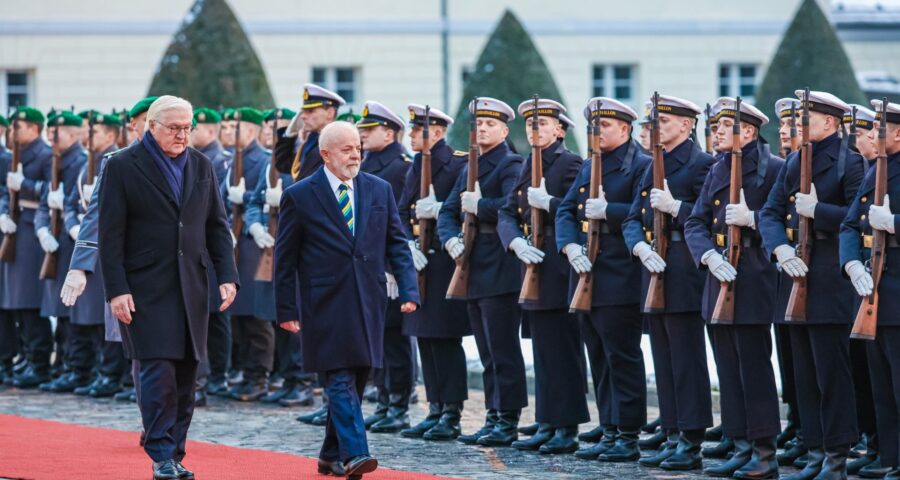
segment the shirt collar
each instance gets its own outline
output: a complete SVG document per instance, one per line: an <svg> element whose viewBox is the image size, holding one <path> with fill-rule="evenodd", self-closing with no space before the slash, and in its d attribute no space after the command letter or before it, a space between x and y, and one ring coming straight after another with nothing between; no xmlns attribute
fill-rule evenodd
<svg viewBox="0 0 900 480"><path fill-rule="evenodd" d="M340 185L346 183L341 180L335 175L325 166L323 166L323 169L327 179L328 179L332 192L337 192ZM348 189L351 193L353 190L353 180L346 182Z"/></svg>

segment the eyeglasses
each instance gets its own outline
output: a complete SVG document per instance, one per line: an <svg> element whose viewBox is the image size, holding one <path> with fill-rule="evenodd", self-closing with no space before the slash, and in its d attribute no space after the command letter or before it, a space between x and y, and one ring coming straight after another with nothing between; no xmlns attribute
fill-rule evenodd
<svg viewBox="0 0 900 480"><path fill-rule="evenodd" d="M194 130L194 126L188 126L184 127L171 125L167 125L161 122L156 121L158 124L166 128L169 134L175 136L179 133L182 133L186 135L190 134Z"/></svg>

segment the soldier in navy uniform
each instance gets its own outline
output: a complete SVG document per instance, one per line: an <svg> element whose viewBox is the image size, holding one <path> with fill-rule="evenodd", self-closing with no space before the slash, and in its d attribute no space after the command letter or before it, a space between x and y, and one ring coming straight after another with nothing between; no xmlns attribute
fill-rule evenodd
<svg viewBox="0 0 900 480"><path fill-rule="evenodd" d="M242 150L243 160L243 177L233 186L233 164L222 185L226 209L230 212L233 204L242 205L243 227L237 242L238 258L238 270L240 282L245 288L240 289L230 311L233 321L233 335L241 344L241 365L243 369L243 381L230 389L230 398L242 401L256 401L268 393L268 374L272 371L274 354L274 318L267 319L258 317L260 312L256 304L256 294L255 275L258 267L262 249L274 247L274 239L261 224L249 222L248 207L255 194L254 189L272 154L263 148L257 140L263 120L262 112L250 107L241 107L236 110L235 115L240 115L240 137L235 140Z"/></svg>
<svg viewBox="0 0 900 480"><path fill-rule="evenodd" d="M518 113L526 119L526 135L531 143L536 140L532 137L532 124L537 123L538 138L532 145L541 149L542 175L540 187L532 187L532 158L526 159L515 184L499 214L497 228L503 247L518 258L525 265L539 265L539 300L522 303L523 316L528 318L533 347L536 390L536 409L535 418L539 425L538 431L528 439L512 442L514 447L521 450L538 450L542 453L571 453L577 449L578 424L589 421L583 381L585 377L581 340L577 316L568 313L568 265L556 244L554 218L563 197L579 172L583 159L567 150L559 135L560 115L566 108L552 99L538 99L536 109L534 100L527 100L518 105ZM532 245L530 239L534 231L531 222L533 208L542 211L544 243L540 249Z"/></svg>
<svg viewBox="0 0 900 480"><path fill-rule="evenodd" d="M524 364L519 338L520 312L517 299L521 286L520 267L516 258L506 253L497 232L498 212L515 186L524 159L511 151L506 140L509 132L507 124L515 115L512 109L502 101L483 96L469 103L468 109L476 118L476 140L481 151L478 161L478 179L472 192L466 191L468 167L462 170L451 192L443 203L438 219L438 231L444 248L454 260L470 248L467 310L484 371L483 375L487 413L484 425L477 432L457 438L463 443L490 446L508 446L518 438L517 427L521 411L528 403ZM462 222L467 212L477 218L477 233L473 245L465 245L461 236Z"/></svg>
<svg viewBox="0 0 900 480"><path fill-rule="evenodd" d="M416 269L425 275L425 290L421 308L403 317L402 334L416 338L421 359L426 396L430 408L424 421L400 432L404 437L431 440L452 440L460 435L460 422L463 404L467 397L467 366L461 338L473 334L467 316L465 301L444 299L455 267L453 260L442 251L436 227L427 254L421 251L418 242L419 219L436 219L455 182L467 162L467 152L456 151L445 141L448 128L454 120L439 109L430 108L428 117L429 145L424 144L425 107L417 104L409 104L410 145L413 151L418 152L406 177L403 194L399 203L399 215L405 228ZM429 196L419 196L422 170L422 152L424 148L431 148L431 186Z"/></svg>
<svg viewBox="0 0 900 480"><path fill-rule="evenodd" d="M700 313L704 276L693 263L683 233L684 225L699 194L707 172L714 160L712 156L701 151L695 140L696 116L702 112L695 103L675 97L660 94L658 110L661 143L664 149L666 187L662 189L653 188L652 164L645 170L628 216L623 224L624 235L628 248L644 265L641 302L645 302L651 273L663 273L665 277L665 309L661 312L647 312L660 408L661 427L669 432L666 447L654 455L640 459L642 465L674 470L700 468L700 448L706 428L712 426L711 398L704 335L704 323ZM654 209L662 211L668 218L669 247L666 259L662 259L651 246L653 242Z"/></svg>
<svg viewBox="0 0 900 480"><path fill-rule="evenodd" d="M900 422L898 380L890 373L900 368L900 350L897 346L900 335L900 303L900 281L897 276L900 271L900 245L896 237L898 217L892 204L900 197L900 104L888 103L886 118L882 118L882 100L872 100L876 118L875 127L868 131L869 142L877 142L879 122L886 122L887 190L882 206L875 206L876 169L870 167L841 225L840 240L840 263L845 276L850 279L859 296L866 297L873 293L874 286L872 277L864 263L871 259L872 236L875 229L886 233L885 265L878 287L878 314L875 338L865 344L873 394L879 441L878 448L880 460L862 468L859 475L871 478L900 479L900 452L898 426ZM857 299L855 307L868 298Z"/></svg>
<svg viewBox="0 0 900 480"><path fill-rule="evenodd" d="M805 446L809 449L807 464L800 473L786 478L805 479L820 475L846 475L846 462L850 445L857 440L856 411L849 357L850 322L854 319L852 286L842 278L838 257L838 230L860 185L863 175L863 159L843 142L840 136L842 117L848 105L828 92L811 92L809 100L809 138L812 143L812 186L809 194L800 193L800 154L790 155L760 215L758 227L767 249L776 259L782 270L781 281L777 291L776 312L785 312L792 287L792 279L805 276L807 280L806 321L789 323L797 396ZM797 239L799 216L811 218L814 238L809 266L797 256L793 244ZM787 323L785 316L776 314L776 322ZM796 94L800 98L804 91L798 90Z"/></svg>
<svg viewBox="0 0 900 480"><path fill-rule="evenodd" d="M596 445L580 450L575 454L580 458L607 461L637 461L640 456L637 444L640 427L646 423L646 376L641 349L642 317L639 304L640 282L640 266L630 258L622 232L622 223L629 211L643 173L650 160L636 141L631 139L632 123L639 117L630 107L612 98L596 97L589 100L584 112L587 122L599 122L599 140L602 182L597 199L590 198L591 162L585 162L557 210L556 227L557 248L566 255L571 266L568 282L568 291L573 294L581 273L592 272L591 314L582 316L581 329L591 366L604 436ZM590 220L601 220L600 253L592 266L583 250Z"/></svg>
<svg viewBox="0 0 900 480"><path fill-rule="evenodd" d="M770 154L768 143L759 137L759 130L769 118L749 103L741 103L740 146L733 145L733 131L737 114L735 98L723 97L717 100L719 108L716 144L723 155L711 168L685 227L686 240L697 265L708 272L703 299L702 317L707 321L721 388L723 432L735 444L735 454L723 464L707 468L704 473L715 476L732 476L736 478L769 478L778 474L775 437L781 431L774 371L771 365L772 343L770 329L777 279L777 273L762 245L762 240L756 230L758 214L783 165L783 160ZM734 289L734 324L720 324L712 317L722 282L731 282ZM729 204L732 158L731 150L736 147L742 150L740 203ZM725 257L729 243L728 230L731 225L741 227L741 255L736 269Z"/></svg>
<svg viewBox="0 0 900 480"><path fill-rule="evenodd" d="M289 125L283 129L279 129L275 148L276 166L281 173L290 173L295 180L300 180L309 176L320 168L322 164L322 159L319 153L318 140L319 134L324 127L336 119L338 108L347 103L339 94L314 84L308 83L304 85L303 102L300 113L294 117ZM302 129L304 135L302 142L297 141Z"/></svg>
<svg viewBox="0 0 900 480"><path fill-rule="evenodd" d="M19 351L19 337L18 330L14 321L4 310L0 310L0 360L0 384L5 383L7 377L11 383L13 376L13 360ZM4 140L4 144L0 148L0 204L8 201L6 183L6 178L12 158L12 153L10 149L13 137L6 135L11 132L8 119L0 114L0 135ZM7 214L0 214L0 233L5 234L16 227Z"/></svg>

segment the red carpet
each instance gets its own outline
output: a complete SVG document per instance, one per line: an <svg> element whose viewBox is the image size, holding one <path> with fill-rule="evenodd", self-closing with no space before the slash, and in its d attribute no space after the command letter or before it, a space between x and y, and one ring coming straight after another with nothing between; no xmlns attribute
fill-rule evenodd
<svg viewBox="0 0 900 480"><path fill-rule="evenodd" d="M0 478L53 480L112 479L152 479L150 460L139 446L137 433L102 428L88 427L14 416L0 415ZM217 480L266 478L271 479L323 479L332 478L316 474L316 459L268 451L231 447L189 440L185 465L194 472L199 480ZM363 477L368 480L431 480L441 478L433 475L380 469Z"/></svg>

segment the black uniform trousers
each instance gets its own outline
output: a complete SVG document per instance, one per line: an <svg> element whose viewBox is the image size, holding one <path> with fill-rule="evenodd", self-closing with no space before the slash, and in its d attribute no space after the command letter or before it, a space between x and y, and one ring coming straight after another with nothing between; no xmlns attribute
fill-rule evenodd
<svg viewBox="0 0 900 480"><path fill-rule="evenodd" d="M100 347L104 337L104 325L80 325L69 323L69 327L67 351L66 361L67 367L80 376L86 377L90 375L93 368L99 364L100 354Z"/></svg>
<svg viewBox="0 0 900 480"><path fill-rule="evenodd" d="M789 420L799 427L801 425L799 415L796 396L796 386L790 337L790 326L783 324L774 324L774 330L776 350L778 361L782 392L781 396L782 402L789 406L791 416Z"/></svg>
<svg viewBox="0 0 900 480"><path fill-rule="evenodd" d="M417 337L417 341L420 353L427 401L431 403L460 403L467 399L467 366L465 353L462 343L462 338L427 338Z"/></svg>
<svg viewBox="0 0 900 480"><path fill-rule="evenodd" d="M20 337L22 342L20 353L24 353L26 359L34 366L40 368L48 368L50 364L50 359L53 349L54 338L50 318L41 317L38 309L21 309L19 310L5 310L7 320L3 322L3 330L0 334L5 337L8 333L12 336L10 341L14 342L19 337L15 335L15 326L18 325ZM15 355L14 351L8 358L12 359Z"/></svg>
<svg viewBox="0 0 900 480"><path fill-rule="evenodd" d="M69 317L57 317L56 326L53 336L54 348L56 355L54 361L54 366L61 365L68 371L69 367L67 360L69 357L69 347L70 343L68 338L71 333L70 321Z"/></svg>
<svg viewBox="0 0 900 480"><path fill-rule="evenodd" d="M19 353L21 334L20 329L11 310L0 310L0 366L10 366L14 357Z"/></svg>
<svg viewBox="0 0 900 480"><path fill-rule="evenodd" d="M582 346L578 317L568 313L566 309L557 310L525 310L523 316L529 320L534 358L535 389L535 418L537 422L549 424L554 427L574 426L590 420L583 382L585 377Z"/></svg>
<svg viewBox="0 0 900 480"><path fill-rule="evenodd" d="M413 355L411 338L402 334L402 315L400 311L401 303L398 298L387 302L383 343L384 360L382 368L373 370L373 384L392 393L401 393L410 391L414 385L413 372L413 365L415 361Z"/></svg>
<svg viewBox="0 0 900 480"><path fill-rule="evenodd" d="M874 401L878 435L878 451L881 458L882 465L888 467L900 467L900 326L878 326L875 340L866 342L866 349Z"/></svg>
<svg viewBox="0 0 900 480"><path fill-rule="evenodd" d="M865 433L867 437L867 446L869 450L877 451L878 445L875 410L872 390L872 386L867 357L866 348L868 341L851 339L849 348L852 373L857 410L857 424L860 433Z"/></svg>
<svg viewBox="0 0 900 480"><path fill-rule="evenodd" d="M619 426L631 429L639 427L646 423L647 399L645 367L640 343L642 334L642 315L637 304L611 306L593 307L589 316L584 316L583 329L595 385L599 380L601 387L597 387L598 406L601 424ZM602 400L606 406L606 418L600 403L602 395L606 397ZM600 370L600 380L595 370Z"/></svg>
<svg viewBox="0 0 900 480"><path fill-rule="evenodd" d="M850 366L849 345L850 325L790 325L794 367L796 371L796 389L804 442L807 447L832 447L848 445L858 440L856 417L856 405Z"/></svg>
<svg viewBox="0 0 900 480"><path fill-rule="evenodd" d="M195 381L198 362L192 358L178 360L164 359L143 359L139 361L140 376L138 402L142 418L143 428L146 433L144 449L154 462L172 459L180 461L185 457L185 444L194 409L194 395Z"/></svg>
<svg viewBox="0 0 900 480"><path fill-rule="evenodd" d="M771 365L772 341L769 323L759 325L710 325L709 330L714 351L721 393L723 431L725 436L732 438L743 438L751 441L759 439L773 437L781 431L778 394L773 369Z"/></svg>
<svg viewBox="0 0 900 480"><path fill-rule="evenodd" d="M272 370L274 357L274 331L273 322L259 319L252 316L236 315L232 317L239 325L243 337L239 337L241 354L241 363L245 381L259 382L264 381Z"/></svg>
<svg viewBox="0 0 900 480"><path fill-rule="evenodd" d="M303 372L301 332L293 333L276 326L275 331L275 371L285 379L286 384L294 385L304 383L311 384L316 382L316 375L312 373Z"/></svg>
<svg viewBox="0 0 900 480"><path fill-rule="evenodd" d="M231 362L232 342L231 320L229 316L222 312L210 312L207 342L207 358L200 361L197 377L197 389L205 388L209 380L219 383L224 382Z"/></svg>
<svg viewBox="0 0 900 480"><path fill-rule="evenodd" d="M125 375L129 367L129 362L125 355L123 347L121 342L113 341L102 341L100 353L100 373L105 376L119 380L129 377Z"/></svg>
<svg viewBox="0 0 900 480"><path fill-rule="evenodd" d="M598 411L598 424L606 426L614 426L612 404L612 390L609 366L603 342L593 326L591 316L580 314L581 334L587 352L596 407Z"/></svg>
<svg viewBox="0 0 900 480"><path fill-rule="evenodd" d="M527 406L528 400L524 361L522 355L519 334L521 319L521 311L518 305L518 294L513 293L491 297L468 300L467 307L470 325L474 334L481 362L484 369L483 377L486 408L501 411L519 410Z"/></svg>
<svg viewBox="0 0 900 480"><path fill-rule="evenodd" d="M684 431L704 429L712 426L711 394L704 336L704 322L698 312L679 313L647 314L650 331L650 337L660 409L661 428Z"/></svg>

